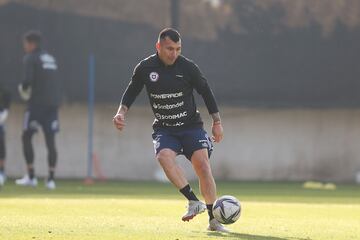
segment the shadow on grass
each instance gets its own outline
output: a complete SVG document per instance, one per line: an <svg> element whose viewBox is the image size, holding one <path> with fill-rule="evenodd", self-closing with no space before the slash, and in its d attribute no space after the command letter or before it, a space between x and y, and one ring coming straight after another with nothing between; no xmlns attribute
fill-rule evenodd
<svg viewBox="0 0 360 240"><path fill-rule="evenodd" d="M309 238L305 238L307 239L301 238L297 238L291 237L287 238L268 236L259 235L245 234L233 232L226 233L212 232L208 232L207 235L211 237L215 237L224 239L228 238L244 240L312 240Z"/></svg>

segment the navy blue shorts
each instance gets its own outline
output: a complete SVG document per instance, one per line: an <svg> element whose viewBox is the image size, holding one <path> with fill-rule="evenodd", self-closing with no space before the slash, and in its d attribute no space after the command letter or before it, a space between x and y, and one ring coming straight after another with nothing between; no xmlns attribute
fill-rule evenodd
<svg viewBox="0 0 360 240"><path fill-rule="evenodd" d="M206 148L208 151L209 158L213 150L213 145L211 140L204 129L200 128L196 128L181 130L171 130L160 128L161 129L156 129L152 135L154 146L155 154L157 154L163 149L168 148L172 150L178 154L183 154L186 158L190 160L193 153L197 150Z"/></svg>
<svg viewBox="0 0 360 240"><path fill-rule="evenodd" d="M37 132L40 126L41 126L44 132L47 133L55 133L59 131L58 111L57 107L43 107L39 108L35 108L28 110L25 112L23 128L24 131L30 131Z"/></svg>

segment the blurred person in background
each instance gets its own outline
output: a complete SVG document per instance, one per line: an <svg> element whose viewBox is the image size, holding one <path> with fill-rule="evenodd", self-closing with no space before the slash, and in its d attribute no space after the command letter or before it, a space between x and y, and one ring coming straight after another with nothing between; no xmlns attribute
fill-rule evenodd
<svg viewBox="0 0 360 240"><path fill-rule="evenodd" d="M137 96L145 85L155 118L153 125L153 140L156 157L168 178L188 200L187 212L182 217L182 221L189 221L198 214L208 210L209 220L208 231L228 231L213 217L212 206L216 199L216 185L212 173L209 160L213 147L212 142L203 128L203 122L196 107L193 94L194 89L201 95L213 120L212 129L213 139L216 143L223 139L223 131L219 111L213 93L201 71L195 63L181 55L181 36L175 29L167 28L160 32L156 45L157 53L150 56L141 61L135 68L130 82L124 93L118 110L113 120L117 129L122 130L125 125L125 116ZM191 162L199 180L200 190L205 200L206 204L200 201L192 190L180 166L176 163L175 159L178 154L183 154Z"/></svg>
<svg viewBox="0 0 360 240"><path fill-rule="evenodd" d="M55 58L42 48L42 34L38 31L28 31L23 38L23 46L26 54L23 59L24 65L24 80L19 86L19 91L21 98L27 102L27 107L24 118L24 122L22 138L23 146L23 151L27 167L27 174L22 178L16 180L16 185L37 187L37 178L35 177L34 162L34 152L32 144L32 137L41 127L44 133L46 145L48 153L48 160L49 172L48 177L45 181L45 187L51 190L57 188L54 179L57 157L57 152L55 142L55 134L59 131L58 110L61 99L60 85L59 81L56 77L58 67Z"/></svg>
<svg viewBox="0 0 360 240"><path fill-rule="evenodd" d="M7 119L10 105L10 94L3 86L1 82L0 84L0 186L4 185L5 181L6 181L5 168L6 151L5 136L5 123Z"/></svg>

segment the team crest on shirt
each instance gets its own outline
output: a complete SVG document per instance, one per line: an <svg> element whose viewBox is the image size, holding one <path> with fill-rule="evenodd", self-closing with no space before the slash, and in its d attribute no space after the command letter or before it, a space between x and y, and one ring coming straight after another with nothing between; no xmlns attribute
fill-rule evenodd
<svg viewBox="0 0 360 240"><path fill-rule="evenodd" d="M159 74L156 72L151 72L149 75L149 77L152 82L156 82L159 78Z"/></svg>

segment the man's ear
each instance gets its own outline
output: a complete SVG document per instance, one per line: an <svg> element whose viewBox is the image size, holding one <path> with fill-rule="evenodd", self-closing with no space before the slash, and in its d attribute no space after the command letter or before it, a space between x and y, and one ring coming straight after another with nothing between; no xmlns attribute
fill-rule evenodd
<svg viewBox="0 0 360 240"><path fill-rule="evenodd" d="M156 45L156 49L159 50L160 48L160 42L157 42Z"/></svg>

